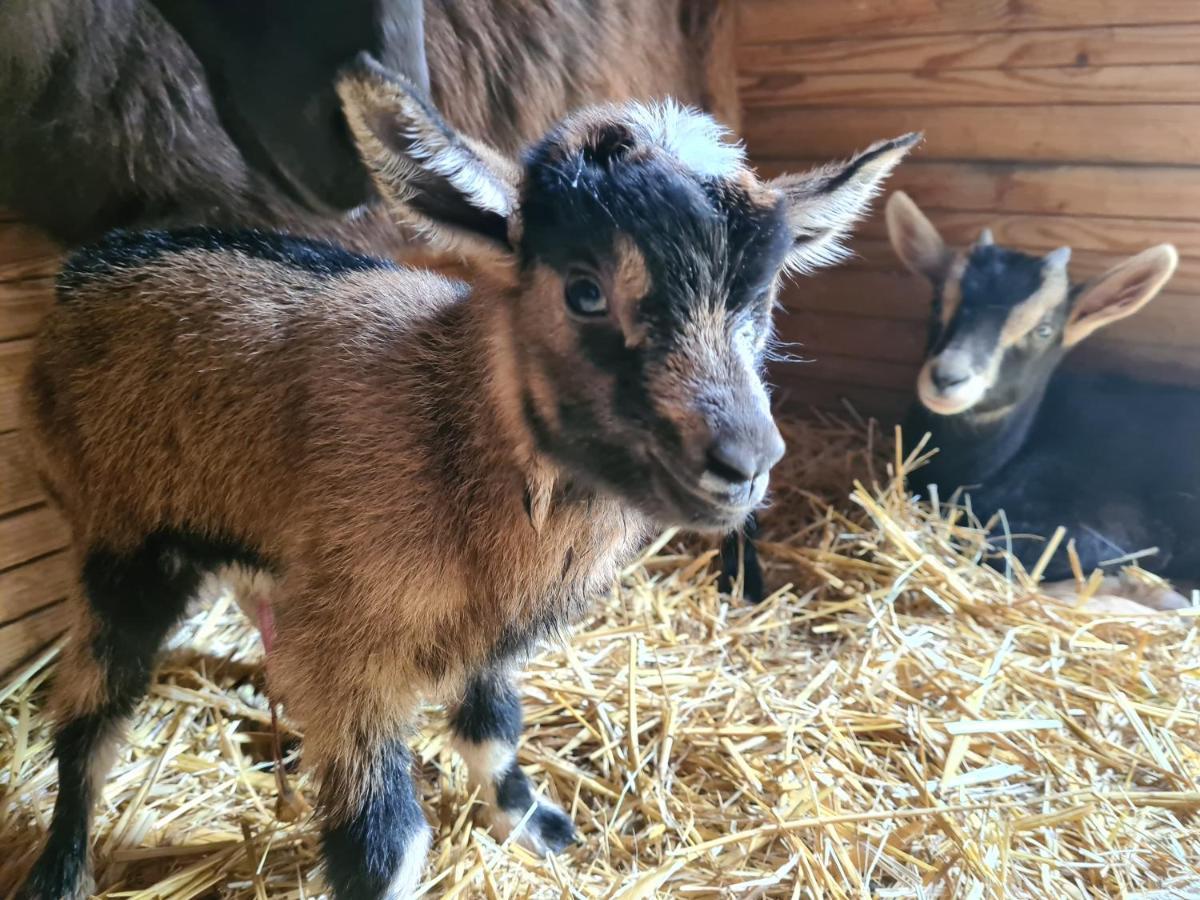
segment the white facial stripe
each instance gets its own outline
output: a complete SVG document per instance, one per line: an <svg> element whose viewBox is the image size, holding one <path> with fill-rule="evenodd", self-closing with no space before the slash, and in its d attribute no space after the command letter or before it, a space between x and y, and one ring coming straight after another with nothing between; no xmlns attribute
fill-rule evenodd
<svg viewBox="0 0 1200 900"><path fill-rule="evenodd" d="M1001 346L1006 348L1014 345L1034 329L1049 312L1066 299L1069 288L1069 282L1065 270L1060 267L1047 266L1043 271L1043 281L1039 289L1012 309L1004 326L1001 336Z"/></svg>
<svg viewBox="0 0 1200 900"><path fill-rule="evenodd" d="M967 257L963 254L959 254L951 265L947 272L942 286L941 297L941 320L943 327L949 326L961 303L961 281L967 265Z"/></svg>

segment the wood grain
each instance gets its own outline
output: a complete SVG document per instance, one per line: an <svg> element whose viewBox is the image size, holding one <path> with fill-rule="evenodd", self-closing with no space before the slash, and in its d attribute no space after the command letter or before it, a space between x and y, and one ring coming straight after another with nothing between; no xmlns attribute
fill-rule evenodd
<svg viewBox="0 0 1200 900"><path fill-rule="evenodd" d="M925 132L925 141L915 152L915 159L982 160L1075 163L1193 165L1200 163L1200 105L1157 104L1118 106L1082 106L994 107L981 105L885 109L815 109L763 108L746 117L745 138L757 159L793 159L798 155L814 158L841 158L878 140L917 130Z"/></svg>
<svg viewBox="0 0 1200 900"><path fill-rule="evenodd" d="M794 40L839 39L851 34L859 37L1030 30L1121 25L1143 25L1200 22L1200 9L1193 0L1020 0L846 0L740 0L738 24L739 41L744 44L768 44Z"/></svg>
<svg viewBox="0 0 1200 900"><path fill-rule="evenodd" d="M24 616L34 610L66 598L74 590L75 578L74 562L69 551L61 551L0 574L0 623L6 623ZM0 666L5 661L0 658Z"/></svg>
<svg viewBox="0 0 1200 900"><path fill-rule="evenodd" d="M991 162L965 163L917 160L904 162L888 180L888 190L906 190L922 208L999 213L1020 213L1193 221L1200 219L1200 176L1194 168L1040 164ZM786 164L774 162L762 168L766 174L811 168L815 163L802 161Z"/></svg>
<svg viewBox="0 0 1200 900"><path fill-rule="evenodd" d="M1200 257L1200 221L1169 220L1083 216L1036 215L967 211L953 211L922 207L947 242L957 246L971 244L985 227L991 229L997 243L1014 248L1050 249L1068 245L1074 250L1096 251L1118 257L1132 255L1157 244L1170 243L1175 245L1182 257ZM887 240L886 226L882 216L876 215L859 227L856 232L865 239Z"/></svg>
<svg viewBox="0 0 1200 900"><path fill-rule="evenodd" d="M19 340L0 343L0 433L14 430L19 424L19 387L30 358L33 344L32 340Z"/></svg>
<svg viewBox="0 0 1200 900"><path fill-rule="evenodd" d="M753 110L772 107L821 108L935 107L960 105L1041 106L1061 104L1190 104L1200 102L1200 64L1179 64L1105 67L1053 67L1010 69L930 70L890 73L882 77L877 73L773 73L740 84L740 97L750 116Z"/></svg>
<svg viewBox="0 0 1200 900"><path fill-rule="evenodd" d="M826 41L805 40L742 45L737 55L742 86L755 85L760 78L786 74L827 74L851 72L934 72L979 69L1007 69L1033 67L1100 66L1200 63L1200 23L1144 26L1091 27L1068 30L998 31L845 39L846 32Z"/></svg>
<svg viewBox="0 0 1200 900"><path fill-rule="evenodd" d="M69 529L58 512L46 505L0 517L0 570L9 569L28 561L63 549L69 545Z"/></svg>
<svg viewBox="0 0 1200 900"><path fill-rule="evenodd" d="M42 491L26 457L18 432L0 435L0 515L37 504L44 501Z"/></svg>
<svg viewBox="0 0 1200 900"><path fill-rule="evenodd" d="M59 636L71 625L71 611L66 603L57 603L10 624L0 627L0 674L11 672L23 661Z"/></svg>
<svg viewBox="0 0 1200 900"><path fill-rule="evenodd" d="M35 334L42 318L53 303L53 278L41 278L14 282L0 282L0 341L29 337Z"/></svg>
<svg viewBox="0 0 1200 900"><path fill-rule="evenodd" d="M843 268L891 272L903 271L889 243L881 239L856 238L849 244L855 256L843 264ZM1071 266L1072 277L1078 280L1085 280L1100 274L1124 258L1124 255L1085 250L1075 250L1072 255ZM1171 283L1172 292L1200 296L1200 259L1182 258ZM1029 253L1042 253L1055 249L1052 245L1022 247Z"/></svg>

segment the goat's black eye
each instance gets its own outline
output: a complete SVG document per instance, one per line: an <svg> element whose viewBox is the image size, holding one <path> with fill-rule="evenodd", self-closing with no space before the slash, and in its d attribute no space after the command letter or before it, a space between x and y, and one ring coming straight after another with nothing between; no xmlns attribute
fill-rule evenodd
<svg viewBox="0 0 1200 900"><path fill-rule="evenodd" d="M565 289L565 298L568 308L577 315L585 317L595 317L605 315L607 311L607 300L602 289L595 279L586 275L575 275L568 278Z"/></svg>

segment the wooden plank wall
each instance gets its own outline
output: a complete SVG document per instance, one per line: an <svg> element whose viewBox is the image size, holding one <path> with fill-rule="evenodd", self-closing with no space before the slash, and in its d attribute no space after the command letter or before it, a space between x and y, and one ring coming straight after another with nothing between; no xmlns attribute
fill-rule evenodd
<svg viewBox="0 0 1200 900"><path fill-rule="evenodd" d="M1180 270L1164 294L1137 316L1102 333L1072 357L1072 364L1118 370L1165 382L1200 385L1200 1L1179 0L741 0L738 9L737 60L745 137L763 171L780 171L847 154L880 138L922 129L927 140L888 185L908 191L949 239L969 243L986 224L1003 244L1034 251L1073 246L1072 274L1080 279L1154 243L1173 241L1182 255ZM852 242L860 257L842 268L802 281L789 292L781 330L813 363L782 367L779 378L787 402L827 405L846 395L862 410L891 417L906 405L923 345L929 289L899 268L877 213Z"/></svg>
<svg viewBox="0 0 1200 900"><path fill-rule="evenodd" d="M68 614L64 603L73 576L68 559L68 533L64 521L43 500L41 489L26 463L18 433L18 389L40 319L52 301L53 278L59 264L60 249L38 232L0 211L0 673L41 647L65 628Z"/></svg>

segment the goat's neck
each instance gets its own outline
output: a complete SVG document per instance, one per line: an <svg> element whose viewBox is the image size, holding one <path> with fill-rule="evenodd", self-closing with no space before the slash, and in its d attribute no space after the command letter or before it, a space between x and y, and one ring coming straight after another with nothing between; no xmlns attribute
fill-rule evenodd
<svg viewBox="0 0 1200 900"><path fill-rule="evenodd" d="M503 453L503 463L510 464L518 471L526 487L536 492L551 489L560 476L557 465L538 451L522 410L521 384L511 320L512 305L505 293L513 288L506 285L491 285L484 282L477 287L462 308L463 323L458 335L463 344L460 359L475 370L475 384L470 387L479 394L480 410L475 419L481 429L480 440Z"/></svg>
<svg viewBox="0 0 1200 900"><path fill-rule="evenodd" d="M1026 443L1046 391L1043 387L1007 413L994 416L943 416L932 413L916 401L905 424L905 438L910 447L916 444L925 433L931 434L927 449L937 448L937 452L926 469L913 476L918 483L935 483L945 492L959 487L983 484L1008 464Z"/></svg>

